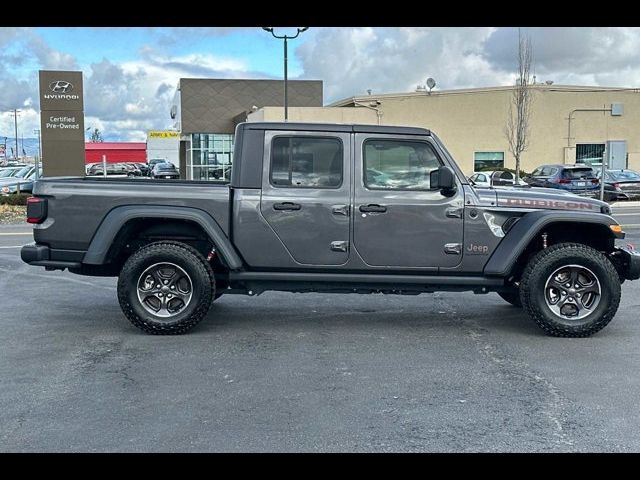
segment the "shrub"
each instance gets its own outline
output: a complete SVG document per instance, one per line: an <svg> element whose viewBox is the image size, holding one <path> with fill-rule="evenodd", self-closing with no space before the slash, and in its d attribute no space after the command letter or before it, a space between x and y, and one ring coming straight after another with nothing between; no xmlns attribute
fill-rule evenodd
<svg viewBox="0 0 640 480"><path fill-rule="evenodd" d="M0 196L0 205L26 205L27 198L31 196L31 194L24 194L12 194L5 196Z"/></svg>

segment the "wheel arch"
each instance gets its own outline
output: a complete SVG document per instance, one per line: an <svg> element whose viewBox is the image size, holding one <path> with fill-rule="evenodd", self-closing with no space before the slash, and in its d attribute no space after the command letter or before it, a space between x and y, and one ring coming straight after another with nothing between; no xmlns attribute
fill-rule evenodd
<svg viewBox="0 0 640 480"><path fill-rule="evenodd" d="M105 217L96 232L83 259L83 264L96 265L103 265L114 256L114 248L118 248L124 242L133 235L145 229L156 227L158 235L164 231L171 238L175 239L176 234L185 233L189 235L205 234L214 246L222 263L231 270L239 270L242 266L242 261L220 226L212 216L200 209L189 207L161 206L122 206L113 209Z"/></svg>
<svg viewBox="0 0 640 480"><path fill-rule="evenodd" d="M535 211L525 215L518 220L508 232L490 257L484 269L485 275L492 276L510 277L517 273L531 256L543 248L545 243L549 246L559 243L572 242L584 244L601 251L609 252L613 250L615 243L616 236L609 226L619 224L611 216L603 214L584 212Z"/></svg>

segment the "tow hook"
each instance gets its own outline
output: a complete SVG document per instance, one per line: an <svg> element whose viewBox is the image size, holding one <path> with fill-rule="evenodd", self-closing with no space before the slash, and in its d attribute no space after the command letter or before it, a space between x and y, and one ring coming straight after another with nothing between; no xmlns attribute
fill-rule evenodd
<svg viewBox="0 0 640 480"><path fill-rule="evenodd" d="M216 253L215 247L214 249L213 247L207 256L207 261L209 261L209 262L215 257Z"/></svg>

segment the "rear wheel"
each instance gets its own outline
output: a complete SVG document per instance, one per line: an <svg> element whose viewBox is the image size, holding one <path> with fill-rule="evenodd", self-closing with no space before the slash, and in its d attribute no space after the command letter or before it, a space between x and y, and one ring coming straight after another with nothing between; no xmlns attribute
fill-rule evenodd
<svg viewBox="0 0 640 480"><path fill-rule="evenodd" d="M192 328L203 319L210 307L215 293L215 281L212 269L204 257L196 250L188 245L177 242L156 242L143 247L133 254L125 263L120 274L118 284L118 299L124 314L135 326L150 334L181 334Z"/></svg>
<svg viewBox="0 0 640 480"><path fill-rule="evenodd" d="M621 293L621 287L618 274L613 265L602 253L588 246L572 243L561 243L543 250L531 259L522 275L521 288L521 299L524 309L535 322L550 335L562 337L584 337L592 335L606 326L613 318L618 309Z"/></svg>

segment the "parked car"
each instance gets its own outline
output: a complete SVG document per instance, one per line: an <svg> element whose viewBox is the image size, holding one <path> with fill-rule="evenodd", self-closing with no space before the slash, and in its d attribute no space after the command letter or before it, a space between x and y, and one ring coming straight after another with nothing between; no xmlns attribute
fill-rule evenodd
<svg viewBox="0 0 640 480"><path fill-rule="evenodd" d="M605 171L604 201L631 200L640 199L640 173L632 170L609 170ZM601 175L601 171L597 170L596 174L599 179Z"/></svg>
<svg viewBox="0 0 640 480"><path fill-rule="evenodd" d="M129 176L133 168L124 163L106 163L106 172L108 176ZM95 164L90 164L86 170L86 176L103 176L103 163L93 163Z"/></svg>
<svg viewBox="0 0 640 480"><path fill-rule="evenodd" d="M156 159L151 159L147 162L149 170L148 175L152 177L152 173L153 169L157 164L162 163L167 163L167 159L162 159L154 158Z"/></svg>
<svg viewBox="0 0 640 480"><path fill-rule="evenodd" d="M138 162L134 162L130 164L136 167L137 167L140 172L141 176L149 176L151 170L148 165L147 163Z"/></svg>
<svg viewBox="0 0 640 480"><path fill-rule="evenodd" d="M152 170L151 177L155 179L179 179L180 175L174 164L167 162L161 163L156 163Z"/></svg>
<svg viewBox="0 0 640 480"><path fill-rule="evenodd" d="M475 173L468 178L477 186L482 187L500 186L515 185L515 176L511 172L504 170L499 170L497 171L484 171Z"/></svg>
<svg viewBox="0 0 640 480"><path fill-rule="evenodd" d="M594 197L598 195L600 182L596 175L595 171L592 167L578 164L572 165L553 164L539 166L529 175L525 176L523 180L532 186L561 189L580 196Z"/></svg>
<svg viewBox="0 0 640 480"><path fill-rule="evenodd" d="M15 167L5 167L0 169L0 178L6 178L11 177L21 170L24 166L17 167L13 166Z"/></svg>
<svg viewBox="0 0 640 480"><path fill-rule="evenodd" d="M21 193L32 193L33 187L33 183L35 179L36 171L35 167L31 166L24 167L12 177L0 178L0 195L4 196L14 194L18 192L18 188ZM42 169L39 169L39 174L42 175Z"/></svg>

